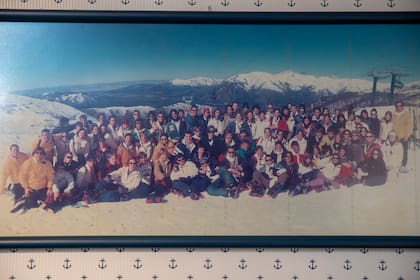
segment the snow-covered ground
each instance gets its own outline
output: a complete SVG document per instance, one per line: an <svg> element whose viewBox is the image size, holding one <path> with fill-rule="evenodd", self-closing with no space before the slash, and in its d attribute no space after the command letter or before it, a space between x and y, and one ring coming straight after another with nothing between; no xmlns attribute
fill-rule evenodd
<svg viewBox="0 0 420 280"><path fill-rule="evenodd" d="M67 207L55 214L50 214L40 209L33 209L21 216L8 213L12 206L11 198L6 195L0 195L0 219L1 223L0 236L13 236L104 235L273 235L420 235L420 193L416 165L419 159L420 151L410 152L410 173L402 174L397 180L378 187L369 187L358 185L349 188L345 187L319 193L312 192L308 194L294 197L282 193L275 199L267 197L255 198L243 192L237 200L210 196L204 193L205 198L198 201L180 198L172 194L167 196L168 203L163 204L146 204L144 200L134 200L125 202L93 204L86 208Z"/></svg>
<svg viewBox="0 0 420 280"><path fill-rule="evenodd" d="M198 201L183 199L171 194L165 204L146 204L144 200L135 200L126 202L94 204L86 208L67 207L55 214L49 214L40 209L33 209L21 216L8 213L12 207L11 197L6 194L0 196L0 236L112 235L296 235L341 235L420 235L420 192L417 168L420 156L420 150L410 150L409 159L409 173L403 174L383 186L371 187L356 185L350 188L343 187L337 190L291 197L283 193L275 199L268 198L254 198L243 192L238 200L205 195L205 198ZM31 143L43 128L52 128L58 124L58 119L62 116L68 117L72 122L77 120L81 112L69 106L58 103L24 97L2 95L0 102L0 117L3 121L0 131L0 162L4 159L10 144L17 143L27 152ZM390 108L377 107L380 116Z"/></svg>
<svg viewBox="0 0 420 280"><path fill-rule="evenodd" d="M0 97L0 118L4 124L0 126L0 161L2 161L7 153L10 145L15 143L18 144L23 152L29 152L31 144L40 134L42 129L46 128L51 129L58 126L60 117L68 117L71 123L78 121L79 117L83 112L61 103L32 98L23 96L2 94Z"/></svg>

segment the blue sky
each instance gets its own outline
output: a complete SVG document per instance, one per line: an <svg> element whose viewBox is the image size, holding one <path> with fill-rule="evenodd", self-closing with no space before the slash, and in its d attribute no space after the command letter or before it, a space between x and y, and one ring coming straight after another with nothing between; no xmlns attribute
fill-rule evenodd
<svg viewBox="0 0 420 280"><path fill-rule="evenodd" d="M361 78L371 69L383 70L392 67L400 67L410 74L404 81L420 80L420 25L180 25L133 24L15 23L0 23L0 91L7 91L50 86L136 80L156 80L204 76L214 78L227 78L234 74L261 71L273 73L289 70L317 75L333 75L338 77Z"/></svg>

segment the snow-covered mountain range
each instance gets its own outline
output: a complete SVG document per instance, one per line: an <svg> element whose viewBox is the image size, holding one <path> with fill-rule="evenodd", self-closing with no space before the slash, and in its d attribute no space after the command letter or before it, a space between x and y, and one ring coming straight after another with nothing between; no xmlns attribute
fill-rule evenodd
<svg viewBox="0 0 420 280"><path fill-rule="evenodd" d="M169 82L173 85L176 86L192 86L196 87L197 86L201 87L206 86L215 86L220 84L223 80L221 79L215 79L204 77L194 77L196 78L186 79L175 79Z"/></svg>
<svg viewBox="0 0 420 280"><path fill-rule="evenodd" d="M272 102L280 104L289 103L309 103L316 102L320 96L346 94L367 94L372 92L373 79L340 78L332 76L318 76L290 71L285 71L275 74L264 72L253 72L234 75L224 79L215 79L207 77L197 77L189 79L176 79L168 81L141 81L137 83L114 83L112 89L104 89L100 84L97 89L90 86L88 91L76 90L39 92L39 89L28 90L14 93L58 102L73 106L80 109L91 108L106 108L118 106L126 107L137 106L150 106L158 108L182 102L186 96L192 96L194 103L206 104L216 106L222 106L235 100L242 103L247 102L251 104L261 104ZM402 89L396 89L395 94L420 94L420 81L406 83ZM390 78L381 80L377 84L377 93L385 93L390 91ZM119 89L114 87L120 85Z"/></svg>
<svg viewBox="0 0 420 280"><path fill-rule="evenodd" d="M96 101L95 97L86 93L78 92L80 93L74 93L62 94L55 92L46 92L42 94L42 98L48 99L53 101L57 101L66 104L74 105L77 104L87 104L92 103L92 104Z"/></svg>
<svg viewBox="0 0 420 280"><path fill-rule="evenodd" d="M266 90L280 92L286 92L290 90L297 91L304 89L309 89L315 92L322 93L331 93L336 94L342 92L357 92L366 93L372 90L372 80L339 78L332 76L316 76L308 74L304 74L291 71L284 71L284 72L273 74L265 72L254 72L234 75L226 79L213 79L204 77L200 77L183 80L177 79L170 82L177 86L214 86L224 84L238 86L247 91L260 90ZM378 91L384 91L389 89L390 84L386 82L382 82L377 85Z"/></svg>

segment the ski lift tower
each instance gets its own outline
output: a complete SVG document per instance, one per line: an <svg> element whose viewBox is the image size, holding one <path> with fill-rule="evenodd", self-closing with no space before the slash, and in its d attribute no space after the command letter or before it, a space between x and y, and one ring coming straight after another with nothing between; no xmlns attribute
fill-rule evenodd
<svg viewBox="0 0 420 280"><path fill-rule="evenodd" d="M372 92L371 97L370 106L374 106L377 93L377 84L378 80L387 78L389 77L389 73L383 72L370 71L367 75L371 77L373 77L373 81Z"/></svg>
<svg viewBox="0 0 420 280"><path fill-rule="evenodd" d="M391 79L390 89L389 98L389 103L391 106L394 102L394 90L403 88L404 84L401 82L400 78L406 76L408 76L408 74L402 72L394 71L390 71Z"/></svg>

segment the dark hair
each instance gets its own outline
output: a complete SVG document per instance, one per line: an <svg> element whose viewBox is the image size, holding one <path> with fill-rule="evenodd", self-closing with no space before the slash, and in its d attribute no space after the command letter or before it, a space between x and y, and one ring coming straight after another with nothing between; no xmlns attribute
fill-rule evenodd
<svg viewBox="0 0 420 280"><path fill-rule="evenodd" d="M216 129L213 125L209 125L207 128L207 132L214 131L215 133Z"/></svg>
<svg viewBox="0 0 420 280"><path fill-rule="evenodd" d="M225 131L224 136L224 137L229 134L233 136L233 133L229 131Z"/></svg>
<svg viewBox="0 0 420 280"><path fill-rule="evenodd" d="M306 153L305 152L304 157L303 166L307 167L309 166L313 166L313 162L312 161L313 159L312 154ZM307 166L306 161L308 159L312 160L311 161Z"/></svg>
<svg viewBox="0 0 420 280"><path fill-rule="evenodd" d="M67 117L61 117L59 120L59 126L62 126L70 121L69 120Z"/></svg>
<svg viewBox="0 0 420 280"><path fill-rule="evenodd" d="M299 145L298 141L292 141L290 145L293 146L299 146Z"/></svg>
<svg viewBox="0 0 420 280"><path fill-rule="evenodd" d="M48 133L49 135L50 131L50 130L46 128L44 129L42 129L41 134L46 133Z"/></svg>
<svg viewBox="0 0 420 280"><path fill-rule="evenodd" d="M77 136L78 135L83 131L87 133L86 129L82 128L77 132Z"/></svg>
<svg viewBox="0 0 420 280"><path fill-rule="evenodd" d="M91 161L95 162L96 160L95 156L91 154L87 154L89 155L86 157L86 163L87 161Z"/></svg>
<svg viewBox="0 0 420 280"><path fill-rule="evenodd" d="M360 112L360 115L361 119L364 113L366 116L369 116L368 111L365 109L364 109Z"/></svg>
<svg viewBox="0 0 420 280"><path fill-rule="evenodd" d="M17 147L15 148L19 149L19 146L16 144L11 144L13 145L10 145L9 149L10 151L13 147Z"/></svg>
<svg viewBox="0 0 420 280"><path fill-rule="evenodd" d="M391 111L386 111L383 118L384 118L385 122L386 120L386 116L389 115L391 119L390 121L392 121L392 116L393 118L392 113Z"/></svg>
<svg viewBox="0 0 420 280"><path fill-rule="evenodd" d="M292 160L293 158L293 153L289 151L287 151L284 153L284 157L289 156L290 156Z"/></svg>
<svg viewBox="0 0 420 280"><path fill-rule="evenodd" d="M342 118L344 121L345 123L346 119L343 113L340 113L337 117L337 123L339 119Z"/></svg>
<svg viewBox="0 0 420 280"><path fill-rule="evenodd" d="M312 111L315 112L315 111L319 111L321 114L322 111L320 107L314 107Z"/></svg>
<svg viewBox="0 0 420 280"><path fill-rule="evenodd" d="M147 158L147 154L144 152L142 151L138 153L137 158L143 158L141 159Z"/></svg>
<svg viewBox="0 0 420 280"><path fill-rule="evenodd" d="M183 154L179 154L175 156L177 157L174 159L178 160L181 159L185 160L185 156Z"/></svg>
<svg viewBox="0 0 420 280"><path fill-rule="evenodd" d="M372 152L372 157L374 152L378 152L379 154L379 158L382 158L383 156L381 149L377 148L374 148Z"/></svg>
<svg viewBox="0 0 420 280"><path fill-rule="evenodd" d="M38 147L32 152L32 156L33 156L37 153L39 153L43 155L45 155L45 151L42 147Z"/></svg>

